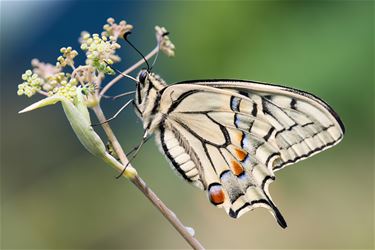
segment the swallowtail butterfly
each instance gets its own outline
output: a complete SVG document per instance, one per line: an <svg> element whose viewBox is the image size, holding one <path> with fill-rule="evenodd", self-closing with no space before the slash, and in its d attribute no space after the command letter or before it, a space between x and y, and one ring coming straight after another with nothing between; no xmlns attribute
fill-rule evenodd
<svg viewBox="0 0 375 250"><path fill-rule="evenodd" d="M224 208L231 217L236 218L257 207L265 207L271 212L281 227L285 228L287 225L279 210L272 200L268 190L269 184L275 180L275 172L288 165L304 159L335 145L343 138L344 126L339 117L329 105L314 95L296 89L252 81L232 80L205 80L185 81L168 86L159 76L146 70L142 70L137 77L135 104L136 112L143 122L144 128L147 134L155 134L161 151L166 157L179 175L188 182L207 192L209 201L216 206Z"/></svg>

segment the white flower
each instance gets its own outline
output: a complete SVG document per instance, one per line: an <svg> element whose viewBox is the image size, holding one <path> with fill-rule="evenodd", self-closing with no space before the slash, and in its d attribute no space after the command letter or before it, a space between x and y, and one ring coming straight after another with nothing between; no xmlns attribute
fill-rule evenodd
<svg viewBox="0 0 375 250"><path fill-rule="evenodd" d="M58 61L56 65L58 67L64 67L68 65L72 67L74 67L74 59L78 54L79 53L75 50L72 50L72 47L66 47L68 48L63 47L59 50L62 54L62 56L58 56L57 61Z"/></svg>
<svg viewBox="0 0 375 250"><path fill-rule="evenodd" d="M103 27L104 31L102 32L102 36L103 35L110 38L110 40L115 41L120 37L124 37L122 36L127 32L131 31L133 28L133 26L129 24L126 23L126 21L122 20L119 24L115 23L115 19L113 18L108 18L107 21L107 25L106 23Z"/></svg>
<svg viewBox="0 0 375 250"><path fill-rule="evenodd" d="M17 94L20 95L25 95L29 97L33 96L36 93L40 90L41 90L42 84L44 83L43 79L38 76L38 75L34 73L30 70L26 70L24 74L22 74L22 80L24 80L24 82L18 85L18 89Z"/></svg>
<svg viewBox="0 0 375 250"><path fill-rule="evenodd" d="M33 59L31 62L31 64L33 67L33 72L40 76L41 78L45 79L60 72L61 72L61 68L57 67L56 66L56 65L51 64L42 62L37 59Z"/></svg>
<svg viewBox="0 0 375 250"><path fill-rule="evenodd" d="M170 57L174 56L175 54L174 49L175 51L175 45L171 42L169 36L168 38L168 33L164 26L163 27L155 26L156 36L157 40L160 41L160 50Z"/></svg>
<svg viewBox="0 0 375 250"><path fill-rule="evenodd" d="M86 64L91 65L100 71L109 74L114 74L113 69L106 64L112 64L120 61L120 57L115 54L117 49L122 48L116 41L108 40L107 36L101 36L101 37L97 34L90 35L89 33L84 33L81 40L82 44L81 45L81 49L85 51L87 57Z"/></svg>

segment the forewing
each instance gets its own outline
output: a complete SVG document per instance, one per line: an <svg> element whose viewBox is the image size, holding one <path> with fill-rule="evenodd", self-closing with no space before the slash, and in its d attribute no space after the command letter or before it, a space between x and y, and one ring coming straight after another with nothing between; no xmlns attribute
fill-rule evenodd
<svg viewBox="0 0 375 250"><path fill-rule="evenodd" d="M270 84L247 81L223 80L216 80L214 81L203 81L191 82L190 84L202 86L208 86L225 90L240 94L242 98L238 99L237 112L250 114L249 113L266 122L272 126L265 138L268 141L276 146L279 150L280 156L280 160L274 162L273 169L276 171L290 164L306 158L324 150L336 144L343 138L344 130L344 126L338 115L329 105L319 98L309 93L294 89ZM250 108L242 104L242 100L248 98L254 102L254 106Z"/></svg>

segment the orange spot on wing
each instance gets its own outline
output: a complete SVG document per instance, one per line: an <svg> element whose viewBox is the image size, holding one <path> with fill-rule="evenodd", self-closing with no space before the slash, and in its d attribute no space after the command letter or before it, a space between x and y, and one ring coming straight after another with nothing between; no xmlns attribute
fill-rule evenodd
<svg viewBox="0 0 375 250"><path fill-rule="evenodd" d="M236 139L239 144L242 140L243 138L243 132L239 131L238 131L236 135Z"/></svg>
<svg viewBox="0 0 375 250"><path fill-rule="evenodd" d="M210 188L208 192L209 192L209 198L211 202L215 205L219 205L223 203L224 203L225 199L225 195L222 186L218 184L211 187Z"/></svg>
<svg viewBox="0 0 375 250"><path fill-rule="evenodd" d="M244 170L243 166L236 161L234 160L232 160L231 163L231 169L234 175L235 174L237 176L241 175L244 171Z"/></svg>
<svg viewBox="0 0 375 250"><path fill-rule="evenodd" d="M235 148L235 153L237 157L240 161L242 161L246 158L247 154L247 152L239 148Z"/></svg>

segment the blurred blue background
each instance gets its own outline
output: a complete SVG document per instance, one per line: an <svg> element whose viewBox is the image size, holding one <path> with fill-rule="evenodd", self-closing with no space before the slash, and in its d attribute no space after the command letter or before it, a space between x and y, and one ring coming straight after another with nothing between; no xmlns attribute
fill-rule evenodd
<svg viewBox="0 0 375 250"><path fill-rule="evenodd" d="M191 79L214 78L237 78L279 83L313 93L330 103L340 115L348 130L343 142L331 149L287 168L277 173L277 181L271 185L270 192L290 226L283 231L265 209L257 209L236 220L229 218L224 211L210 205L204 193L185 183L173 173L153 141L148 141L133 164L148 184L185 224L194 228L198 239L208 248L353 249L371 249L374 245L374 1L227 1L186 2L178 1L1 1L1 249L58 249L188 248L189 247L159 213L128 181L115 179L115 172L85 151L74 135L59 105L20 115L16 113L39 98L17 97L16 92L23 72L28 69L32 58L55 64L61 46L71 46L79 50L78 38L81 31L99 32L109 16L119 21L123 19L135 26L131 39L145 54L155 46L154 25L165 26L171 33L170 37L176 46L176 57L171 59L161 55L155 69L169 83ZM110 124L126 150L137 144L142 136L141 124L132 110L128 110ZM125 45L120 53L123 60L117 67L123 69L140 59L136 53ZM103 104L107 116L113 114L124 102L105 100ZM133 85L124 80L109 92L113 94L131 90Z"/></svg>

